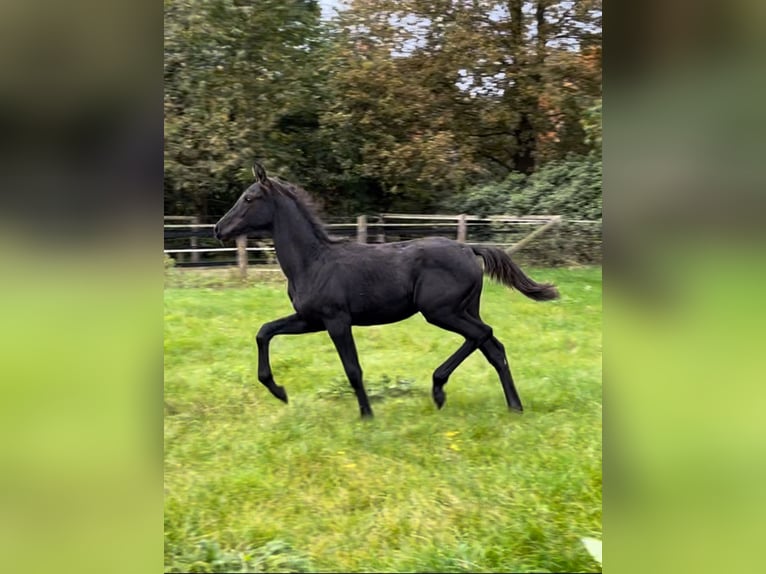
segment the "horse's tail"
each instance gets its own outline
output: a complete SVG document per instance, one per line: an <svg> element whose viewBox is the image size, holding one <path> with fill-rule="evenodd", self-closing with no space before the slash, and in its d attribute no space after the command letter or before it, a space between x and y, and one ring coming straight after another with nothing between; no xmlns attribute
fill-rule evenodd
<svg viewBox="0 0 766 574"><path fill-rule="evenodd" d="M473 251L483 259L485 264L484 269L485 274L509 287L514 288L526 296L537 301L553 300L559 298L559 292L553 284L547 283L537 283L526 275L517 264L513 262L509 254L503 250L495 247L472 246Z"/></svg>

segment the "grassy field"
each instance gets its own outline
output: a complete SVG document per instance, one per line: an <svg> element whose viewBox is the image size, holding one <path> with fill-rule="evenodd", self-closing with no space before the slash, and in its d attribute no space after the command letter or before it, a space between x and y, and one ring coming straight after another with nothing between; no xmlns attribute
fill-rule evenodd
<svg viewBox="0 0 766 574"><path fill-rule="evenodd" d="M560 301L537 303L494 283L485 283L481 314L503 344L526 412L521 416L507 411L497 375L481 354L476 352L457 369L446 387L447 405L439 412L429 398L432 371L463 342L460 337L428 325L419 315L396 325L355 328L355 337L368 391L374 397L375 420L363 422L327 333L277 337L271 344L275 380L286 387L291 404L281 404L258 383L254 335L262 323L292 312L284 284L274 280L246 287L165 287L165 571L232 572L287 571L382 572L601 571L579 541L584 535L601 539L602 436L601 377L601 268L527 270L536 280L554 280L563 295Z"/></svg>

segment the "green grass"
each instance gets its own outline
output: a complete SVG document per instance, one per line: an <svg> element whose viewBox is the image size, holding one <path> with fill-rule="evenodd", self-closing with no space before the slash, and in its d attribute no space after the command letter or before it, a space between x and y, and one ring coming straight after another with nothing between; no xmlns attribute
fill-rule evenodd
<svg viewBox="0 0 766 574"><path fill-rule="evenodd" d="M463 342L460 337L427 324L419 315L399 324L354 329L366 384L376 399L374 421L360 421L356 400L347 389L341 363L326 333L278 337L272 341L272 365L276 382L285 386L291 403L284 406L258 383L254 335L262 323L292 312L283 283L273 282L237 288L165 287L165 562L167 571L308 571L363 572L601 571L580 542L582 536L601 538L601 268L529 270L534 279L555 281L563 296L558 302L537 303L489 281L482 296L482 316L506 347L511 369L526 410L523 416L508 412L497 375L480 353L474 353L456 370L446 387L447 405L439 412L429 398L432 371Z"/></svg>

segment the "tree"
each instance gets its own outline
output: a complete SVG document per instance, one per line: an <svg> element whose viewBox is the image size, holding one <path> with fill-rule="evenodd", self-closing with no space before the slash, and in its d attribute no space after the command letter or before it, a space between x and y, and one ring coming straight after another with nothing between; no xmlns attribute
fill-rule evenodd
<svg viewBox="0 0 766 574"><path fill-rule="evenodd" d="M560 215L573 219L599 220L602 216L602 166L600 157L594 153L584 156L570 156L564 159L549 162L533 174L528 176L514 171L501 181L471 187L461 194L448 198L440 208L451 213L466 213L483 216L504 214L523 215Z"/></svg>
<svg viewBox="0 0 766 574"><path fill-rule="evenodd" d="M256 5L238 0L165 0L165 187L166 209L179 213L208 214L208 201L230 202L233 190L249 181L249 167L255 158L266 156L272 169L295 164L297 134L307 127L316 129L311 73L319 22L319 9L316 1L294 0L260 0Z"/></svg>
<svg viewBox="0 0 766 574"><path fill-rule="evenodd" d="M269 170L306 186L334 214L384 210L428 210L478 184L501 181L513 173L532 175L552 162L600 149L601 45L601 0L396 0L352 0L336 21L321 23L317 2L305 0L165 0L165 123L166 211L218 216L250 180L249 165L258 157Z"/></svg>
<svg viewBox="0 0 766 574"><path fill-rule="evenodd" d="M406 189L408 204L419 204L422 208L476 181L498 179L514 171L530 175L544 162L591 150L579 118L600 94L600 2L566 2L509 0L505 3L476 0L472 2L409 0L356 0L341 17L328 71L330 100L321 122L340 164L351 174L377 182L378 201L383 205L402 204L401 193Z"/></svg>

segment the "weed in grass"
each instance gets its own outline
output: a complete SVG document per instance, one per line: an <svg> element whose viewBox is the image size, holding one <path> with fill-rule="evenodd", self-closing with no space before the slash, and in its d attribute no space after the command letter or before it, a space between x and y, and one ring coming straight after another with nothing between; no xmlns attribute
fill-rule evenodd
<svg viewBox="0 0 766 574"><path fill-rule="evenodd" d="M424 394L422 389L414 384L414 381L399 377L392 380L389 376L384 374L378 381L365 381L365 386L370 402L379 402L388 398L401 397L409 395ZM316 397L327 399L345 399L349 397L355 397L354 391L346 378L335 377L329 386L321 389L316 392Z"/></svg>

